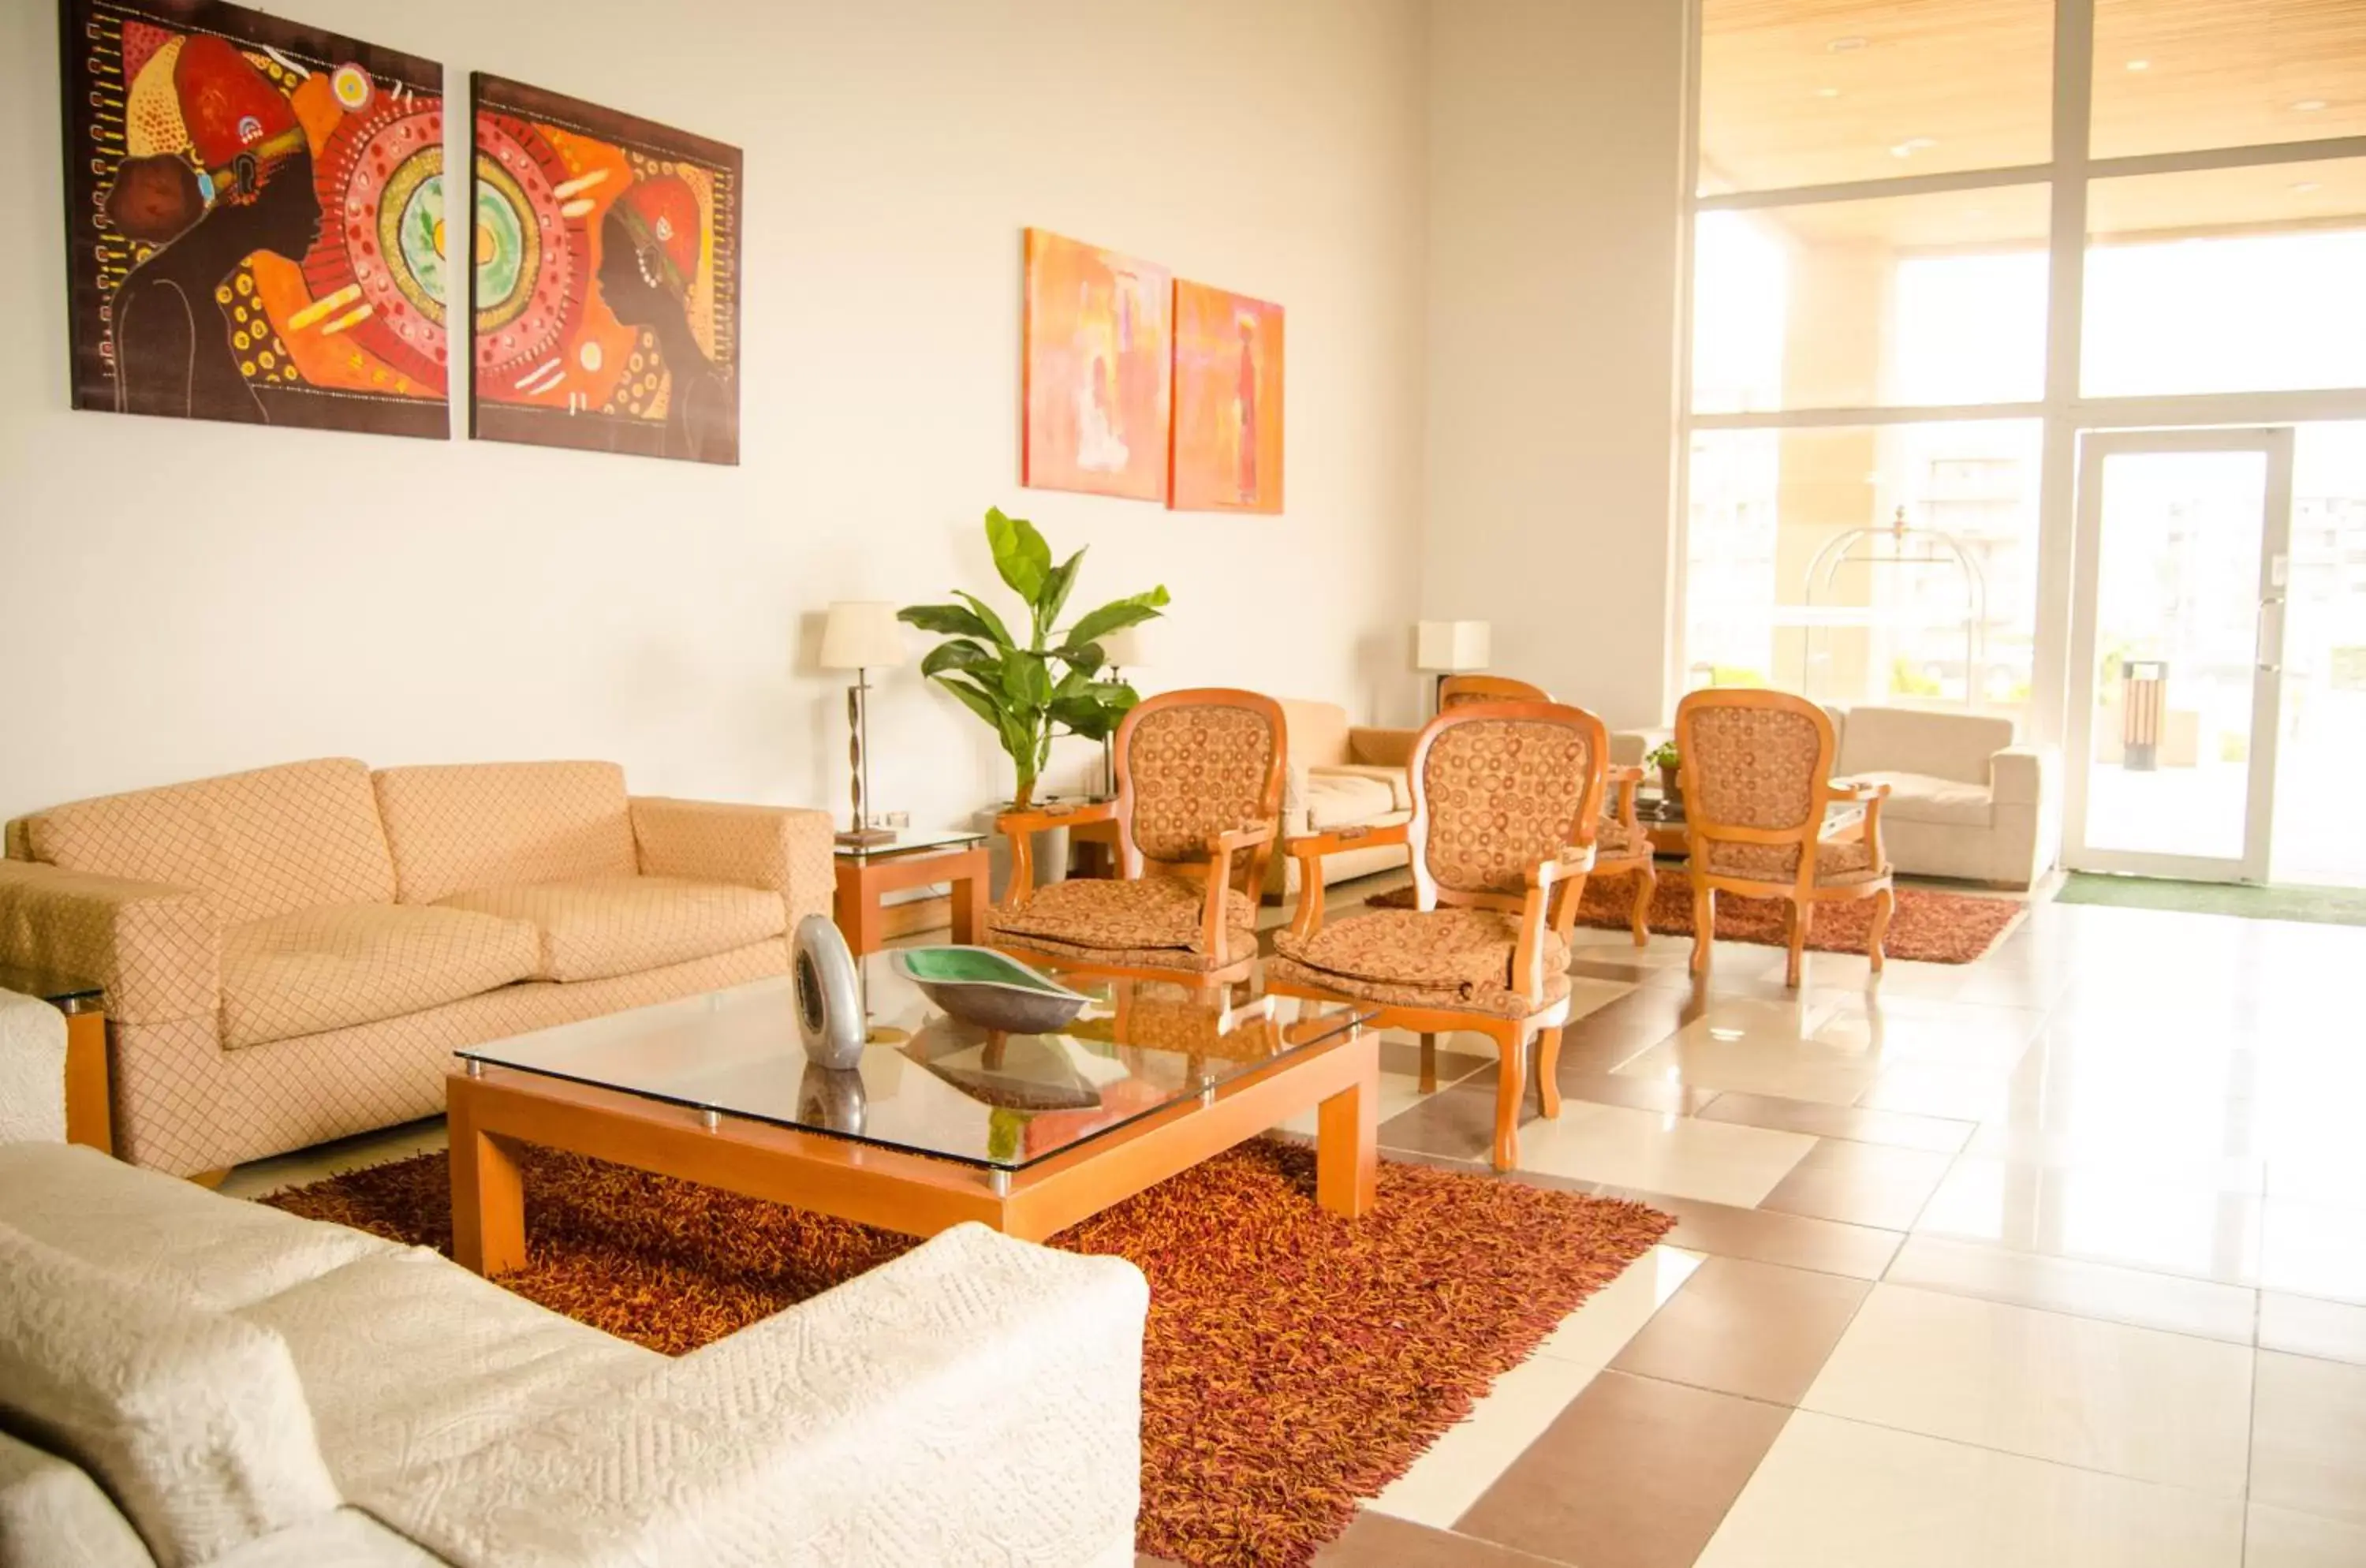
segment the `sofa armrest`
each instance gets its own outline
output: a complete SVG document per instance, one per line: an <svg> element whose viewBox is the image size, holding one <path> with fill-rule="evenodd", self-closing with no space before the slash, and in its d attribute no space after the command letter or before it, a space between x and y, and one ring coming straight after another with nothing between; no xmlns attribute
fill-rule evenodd
<svg viewBox="0 0 2366 1568"><path fill-rule="evenodd" d="M40 1000L0 991L0 1142L64 1142L67 1134L65 1118L67 1040L64 1014Z"/></svg>
<svg viewBox="0 0 2366 1568"><path fill-rule="evenodd" d="M452 1563L527 1568L665 1563L862 1564L1085 1563L1128 1560L1139 1502L1141 1359L1148 1286L1130 1263L1052 1251L967 1224L839 1287L418 1478L386 1520Z"/></svg>
<svg viewBox="0 0 2366 1568"><path fill-rule="evenodd" d="M1992 800L2000 805L2042 806L2059 786L2060 761L2057 750L2050 746L2014 746L1994 753L1990 762L1990 785Z"/></svg>
<svg viewBox="0 0 2366 1568"><path fill-rule="evenodd" d="M1351 727L1347 733L1349 761L1355 764L1402 769L1409 766L1413 750L1420 732L1418 728Z"/></svg>
<svg viewBox="0 0 2366 1568"><path fill-rule="evenodd" d="M96 983L104 987L109 1020L121 1023L163 1023L217 1015L220 1003L220 924L208 898L190 889L68 871L38 863L0 861L0 961Z"/></svg>
<svg viewBox="0 0 2366 1568"><path fill-rule="evenodd" d="M1646 765L1651 753L1673 738L1673 729L1662 728L1616 731L1610 735L1609 758L1612 763L1624 765Z"/></svg>
<svg viewBox="0 0 2366 1568"><path fill-rule="evenodd" d="M835 893L831 817L816 809L636 796L628 800L640 874L734 884L778 892L786 902L788 927L792 934L805 915L831 913Z"/></svg>

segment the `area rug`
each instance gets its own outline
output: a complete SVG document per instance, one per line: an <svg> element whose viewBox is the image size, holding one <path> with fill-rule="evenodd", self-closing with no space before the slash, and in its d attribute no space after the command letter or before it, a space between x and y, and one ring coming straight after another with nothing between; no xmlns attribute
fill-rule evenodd
<svg viewBox="0 0 2366 1568"><path fill-rule="evenodd" d="M1950 964L1966 964L1980 958L2022 918L2026 907L2019 901L1898 886L1884 952L1888 958ZM1748 898L1720 890L1717 904L1716 940L1782 947L1788 944L1788 906L1785 900ZM1864 953L1870 932L1871 899L1821 904L1815 911L1808 945L1813 951ZM1606 879L1589 879L1579 908L1578 923L1591 927L1624 930L1629 926L1636 881L1632 873ZM1654 933L1687 937L1694 935L1691 887L1681 870L1661 871L1648 923ZM1411 886L1373 896L1366 901L1372 907L1411 908L1414 896Z"/></svg>
<svg viewBox="0 0 2366 1568"><path fill-rule="evenodd" d="M1313 1204L1313 1153L1302 1145L1258 1139L1055 1236L1056 1247L1129 1258L1149 1277L1153 1297L1145 1338L1141 1551L1206 1568L1304 1564L1353 1518L1358 1500L1374 1495L1461 1416L1499 1375L1527 1359L1557 1323L1662 1236L1674 1221L1647 1207L1418 1165L1382 1161L1374 1212L1349 1222ZM501 1283L569 1317L669 1354L682 1354L822 1292L918 1245L910 1238L578 1156L527 1151L529 1264ZM450 1251L447 1159L440 1152L342 1175L265 1200L283 1210Z"/></svg>
<svg viewBox="0 0 2366 1568"><path fill-rule="evenodd" d="M2366 925L2366 889L2304 886L2242 886L2122 875L2072 874L2056 896L2062 904L2100 905L2310 923Z"/></svg>

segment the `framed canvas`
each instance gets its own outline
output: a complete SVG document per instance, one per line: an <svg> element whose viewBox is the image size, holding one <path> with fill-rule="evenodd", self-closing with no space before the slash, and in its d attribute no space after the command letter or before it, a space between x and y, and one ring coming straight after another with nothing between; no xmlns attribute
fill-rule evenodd
<svg viewBox="0 0 2366 1568"><path fill-rule="evenodd" d="M1021 482L1028 486L1158 501L1166 497L1170 416L1171 275L1158 266L1031 227L1025 241L1024 430Z"/></svg>
<svg viewBox="0 0 2366 1568"><path fill-rule="evenodd" d="M61 0L73 404L79 409L440 438L448 435L446 303L452 296L444 234L444 109L441 66L390 50L212 0Z"/></svg>
<svg viewBox="0 0 2366 1568"><path fill-rule="evenodd" d="M1177 510L1279 513L1284 509L1284 314L1282 307L1193 282L1177 283L1172 506Z"/></svg>
<svg viewBox="0 0 2366 1568"><path fill-rule="evenodd" d="M739 455L742 156L738 149L534 87L481 73L473 76L475 264L470 273L475 345L471 434L483 438L735 466Z"/></svg>

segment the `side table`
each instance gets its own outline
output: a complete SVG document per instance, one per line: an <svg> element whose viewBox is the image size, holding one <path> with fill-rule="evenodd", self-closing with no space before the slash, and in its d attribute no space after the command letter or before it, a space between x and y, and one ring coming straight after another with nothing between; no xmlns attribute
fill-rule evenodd
<svg viewBox="0 0 2366 1568"><path fill-rule="evenodd" d="M834 845L836 882L834 917L852 953L858 956L877 951L884 944L883 894L942 883L951 885L952 941L970 945L978 942L980 901L990 874L986 835L975 831L915 835L880 845Z"/></svg>
<svg viewBox="0 0 2366 1568"><path fill-rule="evenodd" d="M108 1054L102 987L73 976L0 965L0 989L40 998L65 1014L68 1034L65 1089L67 1140L113 1154Z"/></svg>

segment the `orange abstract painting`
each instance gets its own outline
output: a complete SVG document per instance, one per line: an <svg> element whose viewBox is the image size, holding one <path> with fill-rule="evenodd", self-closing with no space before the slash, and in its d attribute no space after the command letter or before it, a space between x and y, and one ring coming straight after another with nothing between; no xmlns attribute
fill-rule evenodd
<svg viewBox="0 0 2366 1568"><path fill-rule="evenodd" d="M1187 281L1176 285L1176 335L1171 505L1177 510L1279 513L1283 509L1284 452L1284 312L1280 306Z"/></svg>
<svg viewBox="0 0 2366 1568"><path fill-rule="evenodd" d="M1026 231L1025 423L1021 479L1024 485L1156 501L1168 494L1172 276L1163 268L1040 230Z"/></svg>

